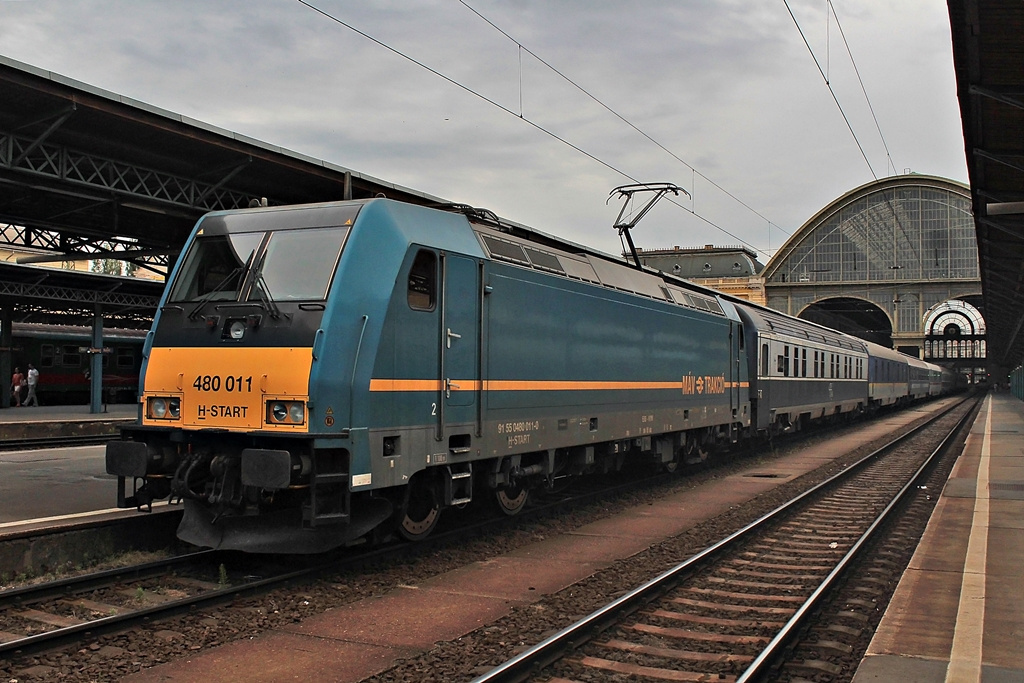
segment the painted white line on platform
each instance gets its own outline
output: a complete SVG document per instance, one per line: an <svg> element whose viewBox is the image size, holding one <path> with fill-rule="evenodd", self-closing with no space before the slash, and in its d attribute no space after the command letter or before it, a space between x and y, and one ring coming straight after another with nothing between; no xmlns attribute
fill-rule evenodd
<svg viewBox="0 0 1024 683"><path fill-rule="evenodd" d="M949 663L945 679L947 683L980 683L982 673L982 651L986 590L986 569L989 515L989 470L991 449L992 397L986 398L987 412L977 479L974 512L965 562L960 598Z"/></svg>
<svg viewBox="0 0 1024 683"><path fill-rule="evenodd" d="M113 508L111 509L100 510L34 519L0 523L0 529L5 529L36 524L41 524L54 522L67 521L120 512L131 511L133 508ZM159 501L153 503L152 508L163 507L169 505L169 501Z"/></svg>

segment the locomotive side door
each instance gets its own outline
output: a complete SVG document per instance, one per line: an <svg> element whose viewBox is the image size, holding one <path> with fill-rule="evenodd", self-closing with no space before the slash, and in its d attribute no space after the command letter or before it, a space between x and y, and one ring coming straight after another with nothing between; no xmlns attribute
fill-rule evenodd
<svg viewBox="0 0 1024 683"><path fill-rule="evenodd" d="M728 383L732 416L734 420L742 419L741 394L741 385L742 372L741 365L742 353L745 343L743 336L743 324L730 322L730 357Z"/></svg>
<svg viewBox="0 0 1024 683"><path fill-rule="evenodd" d="M440 325L440 385L439 437L444 438L446 425L473 423L477 421L480 386L479 365L481 291L479 281L479 266L475 260L455 255L441 253L442 291Z"/></svg>
<svg viewBox="0 0 1024 683"><path fill-rule="evenodd" d="M757 349L750 352L757 354L757 381L756 388L751 397L756 400L755 416L757 429L767 429L770 423L771 415L771 370L774 360L771 356L773 345L768 337L757 335Z"/></svg>

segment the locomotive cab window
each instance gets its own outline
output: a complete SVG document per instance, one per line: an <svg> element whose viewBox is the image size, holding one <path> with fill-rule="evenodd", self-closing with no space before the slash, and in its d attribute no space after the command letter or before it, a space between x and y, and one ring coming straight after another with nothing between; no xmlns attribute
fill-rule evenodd
<svg viewBox="0 0 1024 683"><path fill-rule="evenodd" d="M436 282L437 262L436 256L432 251L421 250L416 256L409 273L408 292L407 297L409 306L415 310L429 311L434 309L436 300Z"/></svg>
<svg viewBox="0 0 1024 683"><path fill-rule="evenodd" d="M270 232L250 232L200 236L193 243L172 286L169 300L179 302L203 300L238 301L288 301L325 299L348 232L346 227L280 229Z"/></svg>
<svg viewBox="0 0 1024 683"><path fill-rule="evenodd" d="M245 275L245 270L263 238L263 233L242 233L238 234L198 237L191 247L173 286L169 301L193 301L201 297L220 300L237 300Z"/></svg>
<svg viewBox="0 0 1024 683"><path fill-rule="evenodd" d="M343 227L318 228L282 230L272 232L265 250L253 270L253 282L248 297L249 302L267 299L275 301L325 300L348 230Z"/></svg>

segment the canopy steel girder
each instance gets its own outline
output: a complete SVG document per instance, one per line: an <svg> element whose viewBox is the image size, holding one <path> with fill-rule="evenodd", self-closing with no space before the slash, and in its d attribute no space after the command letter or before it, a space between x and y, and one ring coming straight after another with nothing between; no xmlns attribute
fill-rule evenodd
<svg viewBox="0 0 1024 683"><path fill-rule="evenodd" d="M159 302L159 296L154 296L122 292L116 289L104 290L82 290L70 287L28 282L14 282L0 280L0 296L16 297L21 301L32 299L50 302L58 301L85 305L100 304L107 306L154 309Z"/></svg>
<svg viewBox="0 0 1024 683"><path fill-rule="evenodd" d="M249 162L243 160L215 183L183 177L73 149L64 145L47 144L44 140L48 133L35 139L0 130L0 168L68 183L76 186L107 191L122 196L205 213L209 211L247 207L251 196L224 187L225 183L242 170Z"/></svg>
<svg viewBox="0 0 1024 683"><path fill-rule="evenodd" d="M150 266L169 267L171 257L176 257L179 251L175 249L140 249L138 241L116 237L92 237L81 235L68 235L60 232L12 223L0 225L0 244L16 247L43 249L54 253L21 257L17 258L18 263L38 263L64 261L83 259L116 259Z"/></svg>
<svg viewBox="0 0 1024 683"><path fill-rule="evenodd" d="M77 307L58 308L51 306L24 304L18 306L12 313L12 322L27 323L39 323L66 324L82 326L91 324L95 315L94 311L81 306ZM104 311L105 326L135 329L148 329L152 322L152 315L150 311L135 308L119 310L109 309Z"/></svg>
<svg viewBox="0 0 1024 683"><path fill-rule="evenodd" d="M1017 88L1008 88L986 87L978 85L971 85L968 92L973 95L980 95L1017 108L1024 109L1024 92Z"/></svg>

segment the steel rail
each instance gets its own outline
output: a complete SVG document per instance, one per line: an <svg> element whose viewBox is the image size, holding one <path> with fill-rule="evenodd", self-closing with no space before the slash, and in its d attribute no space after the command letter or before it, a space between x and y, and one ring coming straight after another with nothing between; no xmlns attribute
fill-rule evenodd
<svg viewBox="0 0 1024 683"><path fill-rule="evenodd" d="M470 683L510 683L523 681L578 647L598 633L672 589L677 583L704 566L708 562L764 528L772 521L788 513L809 498L862 470L875 460L936 422L971 399L967 398L948 407L921 424L865 456L857 462L684 561L488 672L474 679ZM789 639L789 635L784 639L774 639L769 645L776 650ZM944 440L944 444L961 427L961 420ZM818 589L812 597L817 601L826 590ZM791 634L796 629L796 622L791 626L787 623L787 633ZM811 609L797 610L804 617ZM827 578L830 583L834 581L833 572ZM856 545L859 549L864 544L858 541ZM911 479L917 480L919 473Z"/></svg>
<svg viewBox="0 0 1024 683"><path fill-rule="evenodd" d="M0 591L0 608L4 608L37 602L52 597L89 590L127 578L140 578L158 575L167 569L183 564L187 564L212 555L217 551L204 550L126 567L122 567L70 577L44 583L19 587Z"/></svg>

